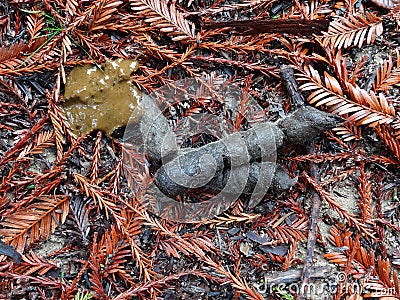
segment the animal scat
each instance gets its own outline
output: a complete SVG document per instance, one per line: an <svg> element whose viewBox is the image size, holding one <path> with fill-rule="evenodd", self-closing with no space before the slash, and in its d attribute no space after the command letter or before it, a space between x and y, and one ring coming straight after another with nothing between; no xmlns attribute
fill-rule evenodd
<svg viewBox="0 0 400 300"><path fill-rule="evenodd" d="M283 119L277 122L278 128L284 132L284 144L291 144L304 145L304 143L313 139L323 131L332 129L344 122L344 119L334 114L322 111L310 106L306 106L298 109Z"/></svg>
<svg viewBox="0 0 400 300"><path fill-rule="evenodd" d="M127 124L130 117L134 110L141 95L140 91L131 83L130 74L138 69L138 63L134 60L117 59L117 60L105 62L102 66L103 70L93 65L89 65L79 66L72 69L67 78L64 97L65 101L62 106L77 135L81 136L96 129L102 130L111 135L114 130Z"/></svg>
<svg viewBox="0 0 400 300"><path fill-rule="evenodd" d="M275 149L288 144L303 145L317 136L323 131L333 128L344 122L342 118L330 113L324 112L310 106L303 106L276 123L267 122L258 124L246 131L230 134L222 140L207 144L201 147L177 153L176 157L160 167L154 175L154 183L164 195L172 198L196 187L199 181L197 176L193 176L198 170L213 171L211 164L216 166L212 179L202 186L203 191L212 190L235 194L237 193L236 187L242 188L242 185L225 186L233 171L238 179L242 179L238 174L244 174L243 179L248 180L241 191L243 195L252 194L258 182L271 173L260 172L262 165L258 162L262 157L261 149L268 150L263 154L270 158L264 162L275 163L274 157ZM248 164L239 162L235 165L225 163L224 157L232 158L232 155L225 146L232 142L239 133L247 145L245 151L235 151L238 157L249 157ZM281 167L277 167L272 183L273 188L277 191L292 187L296 182L298 178L291 178ZM200 159L208 155L215 159L208 164ZM159 151L158 155L151 155L155 158L162 157L161 147L155 148ZM153 140L163 141L163 136L159 136ZM249 203L250 208L254 204ZM207 175L207 172L202 172Z"/></svg>

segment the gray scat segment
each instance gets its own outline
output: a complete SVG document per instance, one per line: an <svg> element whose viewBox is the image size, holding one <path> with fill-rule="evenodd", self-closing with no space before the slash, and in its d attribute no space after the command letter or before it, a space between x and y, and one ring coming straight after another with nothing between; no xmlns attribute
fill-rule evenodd
<svg viewBox="0 0 400 300"><path fill-rule="evenodd" d="M284 132L285 137L283 142L290 144L304 144L319 135L322 131L331 129L343 123L344 120L340 117L336 115L322 111L310 106L306 106L300 108L277 123L278 127Z"/></svg>
<svg viewBox="0 0 400 300"><path fill-rule="evenodd" d="M170 197L174 197L183 192L191 188L203 186L209 189L220 190L228 188L225 192L229 194L234 194L238 192L234 188L245 190L245 193L251 193L259 180L264 179L266 186L273 175L275 163L276 140L280 146L283 139L283 134L276 125L269 123L264 123L243 132L236 132L220 140L192 150L187 150L182 154L161 167L156 173L154 182L160 190L166 195ZM266 165L264 165L263 176L260 175L260 164L252 164L259 160L269 162L270 166L265 169ZM201 179L212 179L205 181L203 185L199 185L198 174L202 174ZM212 155L213 160L201 159L208 155ZM226 187L228 179L233 183ZM263 150L259 149L263 146Z"/></svg>
<svg viewBox="0 0 400 300"><path fill-rule="evenodd" d="M297 183L298 177L291 178L286 172L283 168L283 167L278 164L277 165L275 171L275 172L272 183L272 189L276 192L277 192L289 189Z"/></svg>
<svg viewBox="0 0 400 300"><path fill-rule="evenodd" d="M208 184L204 186L204 190L213 190L220 191L225 188L228 180L233 172L235 175L235 179L240 180L245 180L245 186L241 193L242 194L252 194L256 185L260 178L261 172L261 163L255 162L247 166L240 166L233 169L232 170L228 169L214 177ZM270 170L270 174L263 174L272 176L275 168L275 164L269 163ZM231 193L238 192L234 190L237 185L233 185L228 188L233 189L225 192ZM242 184L242 182L239 183Z"/></svg>
<svg viewBox="0 0 400 300"><path fill-rule="evenodd" d="M6 244L0 240L0 254L8 256L12 258L17 264L21 264L21 262L22 258L20 253L19 253L12 247L7 244Z"/></svg>
<svg viewBox="0 0 400 300"><path fill-rule="evenodd" d="M145 109L145 113L141 116L140 123L140 131L142 132L144 139L144 143L146 147L146 151L150 159L155 163L160 163L162 159L169 159L176 156L178 152L174 134L167 120L163 115L161 111L154 101L149 96L145 96L139 105Z"/></svg>
<svg viewBox="0 0 400 300"><path fill-rule="evenodd" d="M154 177L154 182L159 189L166 195L170 197L174 197L183 192L191 188L197 187L200 180L208 178L211 179L214 174L218 174L222 172L224 167L224 157L226 153L226 149L219 144L216 145L213 143L194 150L188 151L165 164L157 171ZM212 154L214 160L202 159L204 156ZM206 184L207 180L203 185Z"/></svg>
<svg viewBox="0 0 400 300"><path fill-rule="evenodd" d="M175 197L180 194L186 190L187 190L187 187L177 184L176 181L171 178L168 174L169 173L174 172L178 177L181 171L182 173L182 171L181 167L176 170L174 166L169 166L170 169L167 172L164 168L168 166L161 166L161 168L159 169L154 177L154 183L159 189L163 194L169 197Z"/></svg>
<svg viewBox="0 0 400 300"><path fill-rule="evenodd" d="M184 152L184 164L187 165L190 163L197 163L199 158L207 154L211 154L217 162L217 170L221 170L225 167L236 167L251 162L257 161L263 158L261 148L265 149L268 152L275 152L278 145L278 147L282 144L283 138L283 133L275 124L269 123L263 123L247 130L248 131L236 132L231 134L218 141L210 143L196 149Z"/></svg>
<svg viewBox="0 0 400 300"><path fill-rule="evenodd" d="M332 114L320 111L312 107L302 107L276 124L266 122L255 126L247 131L234 133L220 140L196 149L182 151L180 155L159 169L155 175L155 183L161 191L168 196L173 197L191 188L199 187L199 182L208 178L213 178L203 187L207 189L222 190L225 186L232 171L236 172L235 176L247 178L247 182L243 194L251 194L254 190L256 183L263 179L260 175L260 166L256 162L261 160L274 162L273 152L285 143L303 144L318 135L321 131L330 129L342 123L342 119ZM278 168L274 178L274 186L277 191L289 188L294 185L297 179L289 177L283 169ZM156 136L166 134L161 130L156 130L162 122L154 122L158 125L151 131L153 139L148 140L156 146L152 156L161 159L162 155L159 145L164 138ZM177 150L172 147L166 153L176 155ZM250 162L251 163L249 171L247 164L241 171L240 166ZM213 156L212 160L202 159L208 155ZM239 145L238 141L245 141L245 147ZM263 176L267 175L272 172L263 172ZM239 187L242 182L236 183ZM215 176L211 175L215 170Z"/></svg>
<svg viewBox="0 0 400 300"><path fill-rule="evenodd" d="M276 157L276 149L283 145L284 136L283 132L275 124L268 122L264 122L266 123L257 124L252 127L251 137L245 140L248 144L248 150L252 159L250 161L255 161L260 159L263 161L275 161ZM255 153L254 155L251 153Z"/></svg>
<svg viewBox="0 0 400 300"><path fill-rule="evenodd" d="M279 192L288 189L296 184L298 177L290 178L283 168L277 165L275 171L275 164L268 162L264 166L265 170L261 173L262 163L255 162L247 166L242 166L236 167L233 171L235 174L234 179L239 180L240 182L228 186L226 185L228 180L232 174L232 170L228 169L216 174L201 190L205 191L209 190L220 191L225 188L224 193L229 194L235 194L240 193L243 195L252 195L256 186L262 179L268 182L273 176L272 186L275 192ZM166 176L165 170L161 169L155 178L155 184L159 187L161 192L170 197L174 197L188 190L186 187L178 185L168 176ZM265 194L269 186L267 184L258 192ZM244 182L241 182L246 179L245 188L241 191L239 190Z"/></svg>

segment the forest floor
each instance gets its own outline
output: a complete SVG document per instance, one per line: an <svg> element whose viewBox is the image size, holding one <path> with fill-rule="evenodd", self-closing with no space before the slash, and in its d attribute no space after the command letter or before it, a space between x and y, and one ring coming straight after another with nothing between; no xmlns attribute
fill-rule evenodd
<svg viewBox="0 0 400 300"><path fill-rule="evenodd" d="M8 245L0 244L0 299L361 299L365 298L400 299L400 286L397 273L400 266L400 203L398 198L400 154L400 6L396 1L326 0L297 1L251 0L119 0L84 1L80 0L16 0L0 2L0 239ZM180 148L199 147L226 134L247 129L255 123L278 122L295 110L292 93L301 92L309 105L342 117L344 123L299 146L288 143L277 149L276 163L298 183L284 190L271 188L253 208L246 196L238 197L227 210L198 222L183 223L176 219L166 219L144 205L152 195L149 187L158 168L135 148L127 148L123 140L125 118L133 112L121 104L122 93L117 94L116 81L132 92L133 106L144 95L154 95L163 88L177 93L182 78L192 78L200 87L187 86L187 98L179 99L156 96L166 121L174 127L177 142ZM88 64L92 68L76 80L84 90L112 77L112 86L102 86L92 93L109 93L99 102L77 103L77 96L67 96L73 68ZM210 132L185 135L175 126L200 115ZM176 199L196 204L215 198L216 191L191 190ZM139 69L127 71L118 65L118 74L108 73L109 61L137 62ZM288 65L294 70L293 85L286 87L280 73L281 65ZM127 160L146 163L127 171ZM214 137L212 132L221 130L222 124L230 125ZM70 88L77 93L77 85Z"/></svg>

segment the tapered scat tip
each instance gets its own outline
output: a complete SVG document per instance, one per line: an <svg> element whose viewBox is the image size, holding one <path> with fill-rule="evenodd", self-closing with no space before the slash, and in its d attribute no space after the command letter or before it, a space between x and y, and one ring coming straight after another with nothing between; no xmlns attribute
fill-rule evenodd
<svg viewBox="0 0 400 300"><path fill-rule="evenodd" d="M323 131L332 129L344 123L344 119L337 115L319 110L310 106L305 106L300 108L285 118L278 122L278 127L285 133L285 143L299 144L303 144L306 142L311 140L317 136Z"/></svg>

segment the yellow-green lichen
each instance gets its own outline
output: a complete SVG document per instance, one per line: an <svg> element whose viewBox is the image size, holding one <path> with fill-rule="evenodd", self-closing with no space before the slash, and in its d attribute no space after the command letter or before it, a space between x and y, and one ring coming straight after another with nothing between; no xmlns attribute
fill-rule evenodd
<svg viewBox="0 0 400 300"><path fill-rule="evenodd" d="M119 60L105 62L102 70L93 65L86 65L73 68L67 78L65 89L63 108L76 133L80 136L96 129L102 130L109 134L119 127L126 125L137 104L140 93L138 89L131 83L130 77L131 73L137 70L139 64L134 60L129 60L117 59Z"/></svg>

